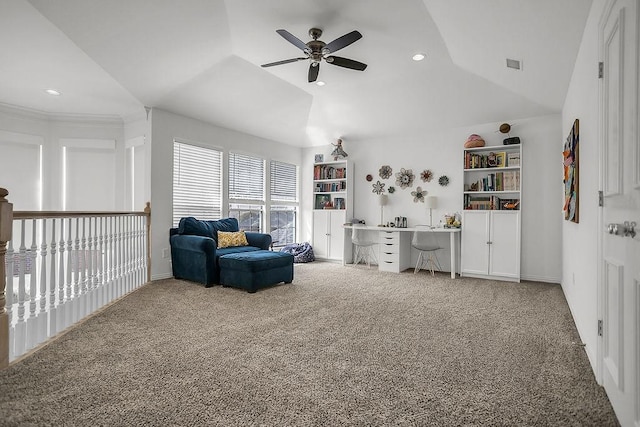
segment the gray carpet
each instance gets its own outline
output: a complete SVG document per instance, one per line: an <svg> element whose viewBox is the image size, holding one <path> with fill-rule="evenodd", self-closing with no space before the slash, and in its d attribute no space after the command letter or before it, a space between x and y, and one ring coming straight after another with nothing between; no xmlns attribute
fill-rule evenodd
<svg viewBox="0 0 640 427"><path fill-rule="evenodd" d="M0 425L111 426L166 425L365 426L455 426L459 425L550 426L599 426L618 425L603 389L597 386L559 285L525 282L519 284L469 279L450 279L447 274L380 273L374 268L315 263L296 265L294 282L249 294L232 288L205 287L185 281L165 280L147 285L88 320L34 354L0 373Z"/></svg>

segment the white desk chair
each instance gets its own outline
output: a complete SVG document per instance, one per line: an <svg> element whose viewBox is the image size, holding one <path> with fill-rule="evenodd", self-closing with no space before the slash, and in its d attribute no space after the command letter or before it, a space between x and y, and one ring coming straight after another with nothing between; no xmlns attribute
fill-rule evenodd
<svg viewBox="0 0 640 427"><path fill-rule="evenodd" d="M366 231L362 226L352 225L352 242L355 249L353 265L356 265L363 261L369 268L372 260L377 264L377 260L373 247L376 243L371 239L371 234Z"/></svg>
<svg viewBox="0 0 640 427"><path fill-rule="evenodd" d="M430 270L433 277L434 273L434 270L442 271L437 255L437 250L442 249L437 240L437 233L428 231L431 230L431 226L422 225L416 225L415 228L419 230L426 230L424 231L414 231L411 244L413 248L417 249L419 253L414 273L415 274L422 268Z"/></svg>

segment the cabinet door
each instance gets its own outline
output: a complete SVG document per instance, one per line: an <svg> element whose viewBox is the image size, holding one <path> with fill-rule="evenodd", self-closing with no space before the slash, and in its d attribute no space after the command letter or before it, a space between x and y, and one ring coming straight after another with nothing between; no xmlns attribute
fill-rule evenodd
<svg viewBox="0 0 640 427"><path fill-rule="evenodd" d="M484 275L488 274L489 246L489 223L490 211L464 211L462 224L461 251L461 273Z"/></svg>
<svg viewBox="0 0 640 427"><path fill-rule="evenodd" d="M490 238L489 274L499 276L520 279L520 212L516 211L491 211Z"/></svg>
<svg viewBox="0 0 640 427"><path fill-rule="evenodd" d="M324 211L313 211L313 244L314 255L319 258L327 258L329 249L328 242L329 225L328 212Z"/></svg>
<svg viewBox="0 0 640 427"><path fill-rule="evenodd" d="M345 253L345 230L343 226L346 220L344 210L330 210L327 212L329 217L328 258L342 261Z"/></svg>

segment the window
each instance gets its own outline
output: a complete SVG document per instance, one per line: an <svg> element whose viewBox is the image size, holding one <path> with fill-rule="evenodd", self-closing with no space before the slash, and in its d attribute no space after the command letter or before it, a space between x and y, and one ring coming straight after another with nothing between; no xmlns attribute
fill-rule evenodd
<svg viewBox="0 0 640 427"><path fill-rule="evenodd" d="M222 218L222 152L215 149L206 148L179 142L174 140L173 191L173 225L177 226L181 217L191 216L201 219L215 220Z"/></svg>
<svg viewBox="0 0 640 427"><path fill-rule="evenodd" d="M274 246L284 246L288 244L296 242L296 234L297 215L299 206L298 195L298 171L296 165L271 160L270 165L270 232Z"/></svg>
<svg viewBox="0 0 640 427"><path fill-rule="evenodd" d="M263 220L265 200L265 163L263 159L256 157L235 153L229 153L229 216L237 218L240 230L262 232L264 222Z"/></svg>

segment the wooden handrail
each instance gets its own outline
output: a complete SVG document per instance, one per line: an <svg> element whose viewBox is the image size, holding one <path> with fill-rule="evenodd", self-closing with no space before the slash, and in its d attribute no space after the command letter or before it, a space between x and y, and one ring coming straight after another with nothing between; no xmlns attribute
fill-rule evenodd
<svg viewBox="0 0 640 427"><path fill-rule="evenodd" d="M9 363L9 320L6 308L6 295L5 297L6 287L5 257L6 253L7 243L11 240L13 220L13 206L6 198L8 192L5 188L0 188L0 369L6 368Z"/></svg>

